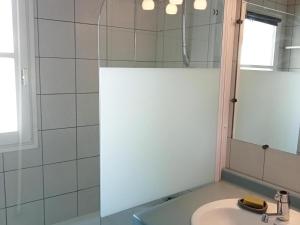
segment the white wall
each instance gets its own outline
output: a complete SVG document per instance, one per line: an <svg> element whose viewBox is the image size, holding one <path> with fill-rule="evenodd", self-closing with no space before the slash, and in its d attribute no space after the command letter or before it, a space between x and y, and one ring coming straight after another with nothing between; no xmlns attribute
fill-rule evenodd
<svg viewBox="0 0 300 225"><path fill-rule="evenodd" d="M100 107L101 172L101 216L105 216L178 192L212 182L214 178L217 125L218 102L219 92L219 70L209 69L184 69L102 68L100 72L100 86L101 90Z"/></svg>

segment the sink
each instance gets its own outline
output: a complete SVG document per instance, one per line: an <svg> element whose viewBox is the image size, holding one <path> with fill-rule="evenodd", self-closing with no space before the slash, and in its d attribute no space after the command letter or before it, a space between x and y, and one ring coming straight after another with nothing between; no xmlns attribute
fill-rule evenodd
<svg viewBox="0 0 300 225"><path fill-rule="evenodd" d="M300 213L290 209L290 220L287 222L283 222L279 221L272 217L267 224L261 221L262 215L252 213L245 210L238 208L237 203L238 199L226 199L209 203L197 209L192 216L191 221L191 225L265 225L269 224L274 225L300 225ZM276 205L272 203L268 203L269 207L268 208L268 212L276 212Z"/></svg>

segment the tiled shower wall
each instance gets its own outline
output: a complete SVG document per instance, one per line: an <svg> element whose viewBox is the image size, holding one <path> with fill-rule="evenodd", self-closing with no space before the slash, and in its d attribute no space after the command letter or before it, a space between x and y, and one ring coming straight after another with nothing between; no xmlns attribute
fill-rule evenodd
<svg viewBox="0 0 300 225"><path fill-rule="evenodd" d="M187 0L186 17L187 19L186 24L187 46L188 52L191 62L190 67L210 68L215 67L219 68L221 59L222 30L223 22L224 0L212 0L208 1L208 5L206 10L195 10L193 7L193 0ZM160 11L158 12L157 33L157 42L156 61L158 67L184 67L182 60L182 6L178 7L178 14L170 16L165 14L164 5L160 5Z"/></svg>
<svg viewBox="0 0 300 225"><path fill-rule="evenodd" d="M94 0L36 0L35 18L36 32L37 100L38 104L39 140L39 149L22 151L22 158L21 183L18 182L18 162L19 152L14 152L0 154L0 225L47 225L99 210L99 156L98 95L97 50L97 19L100 1ZM20 208L16 207L19 198L21 202ZM21 189L20 195L18 195L18 188L19 184Z"/></svg>

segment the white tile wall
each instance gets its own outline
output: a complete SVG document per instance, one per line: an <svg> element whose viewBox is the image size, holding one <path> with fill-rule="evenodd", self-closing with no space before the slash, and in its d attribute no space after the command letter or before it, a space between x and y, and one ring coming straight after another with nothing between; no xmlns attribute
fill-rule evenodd
<svg viewBox="0 0 300 225"><path fill-rule="evenodd" d="M69 161L71 162L67 162L49 165L44 166L44 193L45 197L49 197L59 195L70 192L73 192L77 190L76 166L76 161Z"/></svg>
<svg viewBox="0 0 300 225"><path fill-rule="evenodd" d="M76 8L75 16L75 20L76 22L93 24L97 24L98 20L98 16L100 12L100 7L103 0L75 0L75 10ZM103 10L101 13L101 19L102 23L100 24L106 24L106 2L104 6L103 5Z"/></svg>
<svg viewBox="0 0 300 225"><path fill-rule="evenodd" d="M21 213L17 212L15 207L7 208L8 225L41 225L49 224L69 218L98 210L99 206L99 135L98 126L92 126L98 124L98 97L97 48L97 24L99 5L104 0L36 0L38 4L35 15L37 77L38 127L42 134L40 149L23 151L22 162L23 168L22 172L31 179L31 184L23 184L22 202L34 198L34 202L22 204ZM146 12L141 9L141 2L134 0L109 0L108 15L104 6L101 21L102 25L100 29L100 49L102 62L112 66L151 67L158 65L176 67L182 67L181 47L181 35L179 30L170 30L181 26L180 16L166 16L163 7L157 11ZM15 187L5 193L1 178L1 171L5 168L5 173L9 178L8 186L18 186L15 182L18 165L18 153L4 154L0 154L0 208L5 206L4 195L8 196L8 204L14 204L16 193ZM203 66L208 62L192 62L192 65ZM202 31L200 38L206 37L207 33ZM37 193L32 193L30 189L38 188ZM6 212L0 211L0 220L2 225L2 214ZM210 65L218 65L216 61ZM35 201L38 197L43 200ZM155 65L154 60L160 62ZM209 24L213 21L212 15ZM163 62L170 60L174 62ZM156 3L160 5L165 3Z"/></svg>
<svg viewBox="0 0 300 225"><path fill-rule="evenodd" d="M6 202L6 206L12 206L17 204L19 196L18 195L18 184L22 185L21 186L21 202L24 203L42 199L43 197L43 178L42 167L35 167L33 168L23 169L19 178L19 171L15 170L15 171L6 172L5 175ZM19 183L20 179L21 179L21 183Z"/></svg>
<svg viewBox="0 0 300 225"><path fill-rule="evenodd" d="M0 209L5 208L5 199L4 184L4 174L2 173L0 173Z"/></svg>
<svg viewBox="0 0 300 225"><path fill-rule="evenodd" d="M79 189L83 189L93 187L98 185L99 184L99 157L94 157L92 158L88 158L79 160L78 163L78 185ZM98 176L94 176L96 173Z"/></svg>
<svg viewBox="0 0 300 225"><path fill-rule="evenodd" d="M6 225L6 209L2 209L1 211L0 209L0 224L2 225Z"/></svg>
<svg viewBox="0 0 300 225"><path fill-rule="evenodd" d="M89 60L79 59L77 60L76 61L76 77L77 93L98 92L99 90L99 81L98 68L98 64L97 60Z"/></svg>
<svg viewBox="0 0 300 225"><path fill-rule="evenodd" d="M99 155L99 126L88 126L86 127L78 127L77 131L78 145L78 158L82 158L95 156Z"/></svg>
<svg viewBox="0 0 300 225"><path fill-rule="evenodd" d="M97 208L98 210L100 206L99 202L100 200L99 191L99 187L95 187L95 188L88 189L79 191L78 196L78 210L79 215L83 215L97 211Z"/></svg>
<svg viewBox="0 0 300 225"><path fill-rule="evenodd" d="M36 149L23 150L21 156L18 151L4 153L3 155L4 159L4 169L5 171L12 170L17 170L19 167L19 157L21 157L22 168L35 167L42 165L42 156L41 137L41 132L39 132L39 144L38 142L39 147Z"/></svg>
<svg viewBox="0 0 300 225"><path fill-rule="evenodd" d="M70 21L74 21L74 0L38 0L38 13L39 18L53 19L58 20Z"/></svg>
<svg viewBox="0 0 300 225"><path fill-rule="evenodd" d="M108 12L107 10L108 16L107 14L108 20L108 26L122 27L127 28L133 28L134 26L134 19L135 11L134 13L135 7L135 0L111 0L109 1L108 2Z"/></svg>
<svg viewBox="0 0 300 225"><path fill-rule="evenodd" d="M97 59L98 54L97 47L94 47L98 45L97 38L97 26L95 25L81 24L76 24L76 57L78 58ZM101 38L105 38L105 33L104 32ZM103 39L103 43L105 47L105 44L106 46L105 39ZM103 33L105 30L102 30Z"/></svg>
<svg viewBox="0 0 300 225"><path fill-rule="evenodd" d="M19 212L18 207L14 206L16 207L7 208L7 224L10 225L40 225L44 224L44 212L43 201L35 201L37 202L28 203L21 206L21 210Z"/></svg>
<svg viewBox="0 0 300 225"><path fill-rule="evenodd" d="M156 49L152 47L156 45L156 32L144 31L136 31L136 60L139 61L155 61L156 51Z"/></svg>
<svg viewBox="0 0 300 225"><path fill-rule="evenodd" d="M99 95L97 94L77 94L77 123L79 126L94 125L98 124L99 122Z"/></svg>
<svg viewBox="0 0 300 225"><path fill-rule="evenodd" d="M77 216L77 193L71 193L69 194L63 195L48 199L45 200L45 224L48 225L54 224Z"/></svg>
<svg viewBox="0 0 300 225"><path fill-rule="evenodd" d="M70 128L68 129L63 129L53 130L43 131L43 160L45 164L60 162L64 161L75 160L76 158L76 128Z"/></svg>
<svg viewBox="0 0 300 225"><path fill-rule="evenodd" d="M3 172L3 157L1 153L0 156L0 173Z"/></svg>
<svg viewBox="0 0 300 225"><path fill-rule="evenodd" d="M42 94L63 93L75 93L75 59L67 59L47 58L40 58L40 70L41 92Z"/></svg>
<svg viewBox="0 0 300 225"><path fill-rule="evenodd" d="M53 57L74 58L75 56L75 47L74 28L74 24L70 22L66 22L54 21L40 19L38 20L39 28L39 44L40 56L45 57Z"/></svg>
<svg viewBox="0 0 300 225"><path fill-rule="evenodd" d="M134 31L129 29L119 28L108 28L108 39L107 43L108 51L108 59L111 60L133 60L134 58Z"/></svg>
<svg viewBox="0 0 300 225"><path fill-rule="evenodd" d="M61 95L45 95L41 96L42 108L42 129L52 129L56 128L75 127L76 125L76 111L75 94L63 94Z"/></svg>
<svg viewBox="0 0 300 225"><path fill-rule="evenodd" d="M139 29L154 31L158 30L157 29L157 12L156 10L146 11L142 9L141 4L137 4L136 9L136 28Z"/></svg>

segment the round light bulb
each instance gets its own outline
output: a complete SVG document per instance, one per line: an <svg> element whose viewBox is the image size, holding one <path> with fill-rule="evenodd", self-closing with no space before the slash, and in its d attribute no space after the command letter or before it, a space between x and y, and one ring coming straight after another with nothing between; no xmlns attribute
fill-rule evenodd
<svg viewBox="0 0 300 225"><path fill-rule="evenodd" d="M153 10L155 6L155 4L153 0L143 0L142 5L142 9L145 10Z"/></svg>
<svg viewBox="0 0 300 225"><path fill-rule="evenodd" d="M195 0L194 3L194 9L199 10L205 10L207 7L207 0Z"/></svg>
<svg viewBox="0 0 300 225"><path fill-rule="evenodd" d="M169 3L166 7L166 13L170 15L173 15L177 14L177 5Z"/></svg>
<svg viewBox="0 0 300 225"><path fill-rule="evenodd" d="M169 0L170 5L171 4L180 5L183 3L183 0Z"/></svg>

